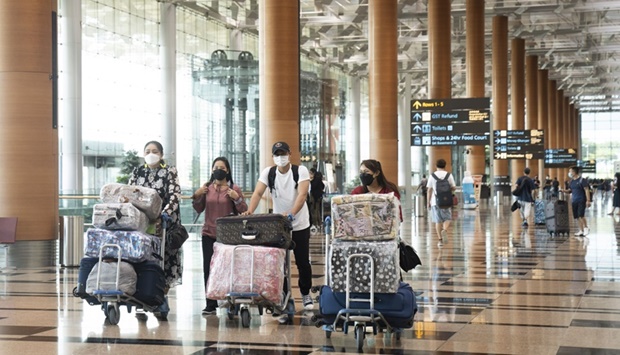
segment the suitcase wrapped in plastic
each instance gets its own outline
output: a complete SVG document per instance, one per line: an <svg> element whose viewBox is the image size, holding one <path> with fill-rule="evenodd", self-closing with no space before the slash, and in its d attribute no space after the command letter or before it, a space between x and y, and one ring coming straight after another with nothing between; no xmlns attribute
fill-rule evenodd
<svg viewBox="0 0 620 355"><path fill-rule="evenodd" d="M398 243L394 240L390 241L374 242L361 241L357 242L334 240L331 246L329 258L330 265L329 269L330 273L330 287L336 292L342 292L346 291L346 278L347 256L354 254L366 254L371 256L374 261L374 292L383 293L391 293L396 292L399 286L400 275ZM370 272L371 274L370 261L368 258L354 258L350 264L351 292L370 292Z"/></svg>
<svg viewBox="0 0 620 355"><path fill-rule="evenodd" d="M392 194L360 194L358 195L341 195L332 197L331 211L333 224L333 238L345 240L389 240L394 239L398 236L398 232L400 221L400 204L398 199Z"/></svg>
<svg viewBox="0 0 620 355"><path fill-rule="evenodd" d="M545 225L546 221L545 212L545 201L541 200L536 200L534 206L534 223L537 225Z"/></svg>
<svg viewBox="0 0 620 355"><path fill-rule="evenodd" d="M570 231L569 217L568 206L567 202L562 200L556 200L554 201L550 201L546 204L545 209L545 214L547 231L551 234L568 234Z"/></svg>
<svg viewBox="0 0 620 355"><path fill-rule="evenodd" d="M158 306L164 303L166 282L165 274L161 267L159 262L147 261L145 262L133 264L134 269L137 275L136 290L133 297L150 306Z"/></svg>
<svg viewBox="0 0 620 355"><path fill-rule="evenodd" d="M256 246L239 246L227 245L216 242L214 246L214 252L210 266L210 275L207 283L206 298L218 300L226 299L227 294L231 292L240 292L245 293L256 292L269 301L276 304L282 303L285 272L284 268L287 250L279 248Z"/></svg>
<svg viewBox="0 0 620 355"><path fill-rule="evenodd" d="M119 268L117 261L104 261L100 263L97 262L89 274L86 285L86 293L91 294L96 290L114 291L119 290L128 295L133 295L136 290L137 276L132 265L126 262L121 261ZM118 285L116 284L117 278L117 272L118 274ZM99 273L99 282L97 285L97 279Z"/></svg>
<svg viewBox="0 0 620 355"><path fill-rule="evenodd" d="M280 214L256 214L249 216L231 216L218 218L216 221L216 236L217 242L230 245L239 245L241 244L266 246L287 249L291 248L292 238L291 234L292 228L291 222L284 216Z"/></svg>
<svg viewBox="0 0 620 355"><path fill-rule="evenodd" d="M375 299L374 309L380 311L391 327L399 328L409 328L413 327L413 319L418 310L414 292L410 285L401 281L396 293L377 293L374 295ZM319 309L325 323L333 323L338 312L346 307L345 292L334 292L329 286L323 286L320 291L319 300ZM350 302L350 309L369 309L371 305L367 302ZM367 293L352 293L349 297L354 298L368 299L371 296Z"/></svg>
<svg viewBox="0 0 620 355"><path fill-rule="evenodd" d="M122 252L122 260L137 263L149 260L155 261L159 259L161 238L138 231L113 231L95 228L89 228L87 231L87 241L85 249L85 255L91 257L98 257L101 246L105 244L118 244ZM103 258L117 258L118 249L113 247L104 247L103 254Z"/></svg>
<svg viewBox="0 0 620 355"><path fill-rule="evenodd" d="M150 221L154 221L160 216L162 209L162 200L155 189L140 186L120 184L118 183L111 183L103 186L100 191L100 198L105 203L130 203L146 214Z"/></svg>
<svg viewBox="0 0 620 355"><path fill-rule="evenodd" d="M102 204L95 204L93 207L93 227L111 230L132 230L145 232L149 224L148 216L129 203L104 203Z"/></svg>
<svg viewBox="0 0 620 355"><path fill-rule="evenodd" d="M101 304L100 303L97 298L86 293L86 285L89 275L93 268L98 262L99 258L97 257L85 257L81 259L78 274L78 283L74 295L83 299L87 301L91 305Z"/></svg>

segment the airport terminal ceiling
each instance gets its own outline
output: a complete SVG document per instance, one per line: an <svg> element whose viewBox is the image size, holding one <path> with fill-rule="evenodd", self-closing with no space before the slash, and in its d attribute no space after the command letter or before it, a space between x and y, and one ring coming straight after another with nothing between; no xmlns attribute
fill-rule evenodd
<svg viewBox="0 0 620 355"><path fill-rule="evenodd" d="M549 78L558 81L558 86L582 112L620 111L620 16L620 1L553 0L547 1L497 1L487 0L485 4L486 12L486 90L489 97L491 90L491 39L492 17L499 15L509 16L509 39L519 37L526 41L526 55L538 55L540 69L549 69ZM337 66L352 75L366 76L368 56L368 0L300 0L301 53L317 62ZM401 75L400 90L404 89L406 73L411 76L413 98L427 98L428 61L427 0L398 0L399 71ZM257 33L258 29L258 7L261 0L202 0L196 1L166 0L223 22L231 27ZM465 0L452 1L452 97L466 97L466 79L465 56L466 52L465 13Z"/></svg>

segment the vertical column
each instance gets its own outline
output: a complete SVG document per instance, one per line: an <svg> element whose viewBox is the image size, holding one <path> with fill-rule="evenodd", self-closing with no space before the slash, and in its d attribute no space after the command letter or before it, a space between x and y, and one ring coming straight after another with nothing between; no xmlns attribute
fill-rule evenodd
<svg viewBox="0 0 620 355"><path fill-rule="evenodd" d="M538 56L530 55L526 57L526 112L525 129L531 130L534 129L540 129L538 122L538 95L537 88ZM542 182L543 177L539 171L539 159L535 160L529 160L525 163L531 170L531 176L538 176Z"/></svg>
<svg viewBox="0 0 620 355"><path fill-rule="evenodd" d="M405 74L405 86L404 93L399 101L399 125L398 129L399 135L399 164L398 185L403 187L405 192L401 199L403 210L409 212L412 206L412 181L411 177L412 167L411 151L412 153L411 140L411 89L411 74Z"/></svg>
<svg viewBox="0 0 620 355"><path fill-rule="evenodd" d="M492 96L493 129L498 130L507 129L508 73L508 18L505 16L494 16L492 22L492 86L493 98ZM494 176L506 176L509 174L508 163L506 160L494 160L493 172Z"/></svg>
<svg viewBox="0 0 620 355"><path fill-rule="evenodd" d="M525 40L521 38L514 38L511 42L511 107L512 121L511 125L513 130L521 130L525 129L525 114L524 110L525 102ZM516 183L517 178L522 175L525 168L525 160L517 159L511 161L511 180Z"/></svg>
<svg viewBox="0 0 620 355"><path fill-rule="evenodd" d="M264 0L259 7L259 18L260 24L259 39L262 49L260 53L260 142L260 166L264 167L272 164L271 146L277 141L286 141L292 148L292 161L297 164L300 162L299 135L299 2L294 0Z"/></svg>
<svg viewBox="0 0 620 355"><path fill-rule="evenodd" d="M54 120L53 84L51 79L53 75L53 38L52 17L57 8L50 0L33 0L4 2L0 9L0 126L0 159L2 166L0 177L0 216L18 217L17 240L53 240L57 238L58 212L58 135Z"/></svg>
<svg viewBox="0 0 620 355"><path fill-rule="evenodd" d="M69 2L61 2L59 22L62 29L58 56L59 60L59 67L62 71L58 76L59 99L58 103L59 121L59 133L61 137L60 156L61 194L82 194L82 169L83 165L82 142L82 59L81 3L77 1Z"/></svg>
<svg viewBox="0 0 620 355"><path fill-rule="evenodd" d="M567 148L565 140L566 136L565 133L565 129L563 119L564 115L563 108L564 110L563 90L559 89L556 92L556 140L557 148ZM562 177L561 182L565 180L566 176L565 171L568 169L564 168L558 168L558 177Z"/></svg>
<svg viewBox="0 0 620 355"><path fill-rule="evenodd" d="M369 0L368 4L369 10L369 76L370 108L370 157L380 161L384 173L389 180L396 181L398 174L398 91L397 55L398 51L397 34L397 0Z"/></svg>
<svg viewBox="0 0 620 355"><path fill-rule="evenodd" d="M484 32L485 26L484 6L485 0L468 0L466 3L466 74L467 96L471 98L480 98L485 96L485 58L484 54L485 36ZM467 154L466 159L466 169L473 175L484 175L486 168L486 155L484 146L467 146L466 149Z"/></svg>
<svg viewBox="0 0 620 355"><path fill-rule="evenodd" d="M547 82L548 80L548 70L542 69L537 71L538 103L538 127L544 130L544 143L545 149L549 149L550 133L548 123L548 100L547 96L548 86ZM539 175L541 178L541 183L545 177L551 173L544 168L544 160L539 160Z"/></svg>
<svg viewBox="0 0 620 355"><path fill-rule="evenodd" d="M451 98L451 4L450 0L434 0L428 2L428 33L429 39L428 43L429 69L429 99ZM452 172L451 147L429 147L429 172L434 170L435 164L438 159L444 159L447 163L446 169Z"/></svg>
<svg viewBox="0 0 620 355"><path fill-rule="evenodd" d="M556 105L557 93L557 86L555 80L548 80L547 101L548 99L548 126L549 148L556 149L554 148L559 148L557 138L557 133L558 129L557 122L557 109ZM563 181L559 175L559 172L557 168L552 168L550 171L551 180L556 176L561 184Z"/></svg>
<svg viewBox="0 0 620 355"><path fill-rule="evenodd" d="M360 79L357 75L350 78L350 108L348 111L349 116L347 120L349 129L347 133L347 175L347 179L350 180L359 173L359 165L361 161L360 154L360 110L361 100Z"/></svg>
<svg viewBox="0 0 620 355"><path fill-rule="evenodd" d="M162 1L160 4L161 22L160 27L161 46L160 51L161 75L161 103L162 107L161 134L161 142L164 148L166 161L174 165L176 162L176 59L176 5Z"/></svg>

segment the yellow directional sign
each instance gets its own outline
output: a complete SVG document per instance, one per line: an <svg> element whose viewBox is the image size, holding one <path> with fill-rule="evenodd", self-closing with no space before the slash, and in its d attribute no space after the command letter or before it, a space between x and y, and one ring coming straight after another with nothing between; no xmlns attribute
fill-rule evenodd
<svg viewBox="0 0 620 355"><path fill-rule="evenodd" d="M543 135L544 134L543 131L539 130L531 130L530 136L531 135L533 137L538 137Z"/></svg>

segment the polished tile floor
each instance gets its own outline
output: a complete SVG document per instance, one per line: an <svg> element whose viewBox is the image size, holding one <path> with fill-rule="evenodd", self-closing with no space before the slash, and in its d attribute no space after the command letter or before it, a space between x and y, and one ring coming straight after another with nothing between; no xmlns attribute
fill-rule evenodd
<svg viewBox="0 0 620 355"><path fill-rule="evenodd" d="M415 218L406 213L403 235L416 248L424 264L404 277L416 291L419 309L414 327L405 331L400 341L383 335L366 337L363 352L389 354L620 354L620 216L607 216L610 202L599 199L588 213L592 233L587 238L569 237L549 237L544 227L522 228L518 215L510 213L508 204L498 207L485 203L477 211L454 210L455 222L448 241L440 249L427 217ZM151 315L146 321L137 319L123 308L118 326L107 325L101 308L89 305L71 295L77 279L77 269L49 268L4 270L0 275L0 354L284 354L357 353L354 334L335 333L327 340L323 331L312 324L310 312L297 312L293 324L282 325L269 315L253 314L249 328L242 328L238 319L228 320L225 314L202 316L200 312L204 306L200 246L199 240L192 239L185 244L184 284L171 292L171 313L167 322L159 321ZM322 235L312 237L312 260L316 285L323 283L324 251ZM299 289L293 290L299 301Z"/></svg>

